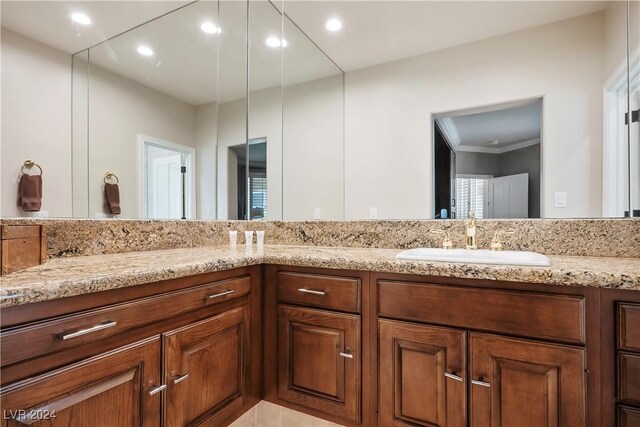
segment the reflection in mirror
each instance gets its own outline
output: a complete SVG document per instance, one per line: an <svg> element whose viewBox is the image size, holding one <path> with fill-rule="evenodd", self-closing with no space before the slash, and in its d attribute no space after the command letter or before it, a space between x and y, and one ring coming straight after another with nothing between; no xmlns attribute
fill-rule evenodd
<svg viewBox="0 0 640 427"><path fill-rule="evenodd" d="M215 162L215 116L218 30L208 31L218 25L217 2L197 2L189 5L94 47L89 50L89 215L97 217L115 216L106 186L105 174L109 172L117 176L120 209L119 218L204 218L213 216L215 189L211 184Z"/></svg>
<svg viewBox="0 0 640 427"><path fill-rule="evenodd" d="M248 185L248 219L266 219L275 220L282 219L282 53L287 40L283 41L282 28L282 16L278 8L282 2L271 2L262 0L249 2L250 11L249 48L250 63L248 81L249 92L248 101L248 150L249 154Z"/></svg>
<svg viewBox="0 0 640 427"><path fill-rule="evenodd" d="M436 115L433 128L435 200L435 218L465 219L471 211L478 218L540 218L541 123L542 99L531 100L477 108L470 111L460 111Z"/></svg>
<svg viewBox="0 0 640 427"><path fill-rule="evenodd" d="M628 143L629 161L628 167L629 175L629 203L630 209L627 209L633 217L640 217L640 1L629 1L627 12L629 24L629 54L628 73L629 81L628 104L628 115L632 118L627 138Z"/></svg>
<svg viewBox="0 0 640 427"><path fill-rule="evenodd" d="M70 22L67 2L2 2L2 149L1 215L303 220L310 219L387 219L462 218L471 210L484 217L620 217L640 214L640 121L636 120L640 99L640 7L638 1L416 1L255 1L145 2L100 2L102 8L90 9L94 24L86 27ZM27 213L16 204L21 165L29 158L44 167L42 212ZM516 203L507 190L521 196ZM477 168L493 163L494 169Z"/></svg>
<svg viewBox="0 0 640 427"><path fill-rule="evenodd" d="M219 51L218 55L219 67L218 83L217 130L218 139L217 152L217 201L218 219L246 219L248 202L246 196L247 99L247 84L248 44L247 31L248 3L240 1L220 1L219 6L219 20L222 31L219 38Z"/></svg>
<svg viewBox="0 0 640 427"><path fill-rule="evenodd" d="M72 56L72 141L72 208L72 216L78 218L86 218L89 214L88 209L89 203L88 152L89 134L88 130L89 118L88 104L89 100L89 50L83 50Z"/></svg>
<svg viewBox="0 0 640 427"><path fill-rule="evenodd" d="M441 215L442 206L434 205L439 187L434 180L433 164L440 164L433 156L434 117L443 112L457 112L531 99L542 99L539 216L544 218L624 216L630 180L637 182L624 168L627 162L623 99L627 57L626 29L627 1L560 1L546 2L512 1L457 2L441 1L415 2L369 1L359 2L287 2L287 15L345 71L345 154L345 219L382 218L396 219L431 218ZM328 32L318 19L337 17L345 23L339 32ZM537 216L533 182L529 182L527 217ZM637 27L638 12L630 12L631 19ZM451 206L443 205L451 218ZM285 158L289 151L285 141ZM514 216L508 213L493 216Z"/></svg>
<svg viewBox="0 0 640 427"><path fill-rule="evenodd" d="M283 161L283 220L325 219L329 220L344 219L344 73L285 13L283 24L283 38L288 42L283 51ZM285 9L290 5L285 2Z"/></svg>

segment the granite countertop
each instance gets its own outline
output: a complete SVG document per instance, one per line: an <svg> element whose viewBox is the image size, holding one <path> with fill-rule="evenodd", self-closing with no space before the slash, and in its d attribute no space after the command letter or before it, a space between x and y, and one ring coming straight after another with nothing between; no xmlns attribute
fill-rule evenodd
<svg viewBox="0 0 640 427"><path fill-rule="evenodd" d="M6 307L137 285L164 280L264 263L284 265L416 274L462 278L527 282L554 285L567 285L640 290L640 258L593 257L571 256L548 256L553 264L549 267L526 267L396 260L398 249L345 248L306 246L287 246L267 245L260 251L254 245L252 253L246 252L244 245L239 245L236 251L226 246L187 248L51 259L45 264L11 274L0 278L0 307Z"/></svg>

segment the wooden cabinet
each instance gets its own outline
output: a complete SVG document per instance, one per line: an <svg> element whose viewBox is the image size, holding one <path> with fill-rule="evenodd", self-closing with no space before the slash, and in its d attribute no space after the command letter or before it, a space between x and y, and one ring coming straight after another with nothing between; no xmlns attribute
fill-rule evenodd
<svg viewBox="0 0 640 427"><path fill-rule="evenodd" d="M585 313L586 299L584 295L564 295L497 289L489 289L395 280L377 280L379 344L378 394L379 424L386 426L461 426L484 427L507 426L587 426L587 352L583 345L588 342ZM501 337L499 333L520 335L525 338ZM479 310L478 300L490 302ZM598 418L593 418L589 425L598 425ZM544 338L565 343L543 342ZM408 323L400 320L409 320L422 323Z"/></svg>
<svg viewBox="0 0 640 427"><path fill-rule="evenodd" d="M420 325L386 320L379 320L379 362L380 366L379 379L379 420L381 426L415 426L462 427L466 425L466 332L454 329Z"/></svg>
<svg viewBox="0 0 640 427"><path fill-rule="evenodd" d="M284 400L341 417L354 422L360 419L360 351L360 316L287 306L280 306L278 311L279 335L278 397Z"/></svg>
<svg viewBox="0 0 640 427"><path fill-rule="evenodd" d="M616 349L615 353L616 365L616 391L614 404L619 404L617 412L618 425L626 427L640 427L640 303L624 302L615 302L615 323Z"/></svg>
<svg viewBox="0 0 640 427"><path fill-rule="evenodd" d="M163 335L164 347L164 364L165 368L164 383L168 385L166 418L168 426L199 425L203 423L211 425L222 425L221 421L243 406L246 392L249 363L249 312L247 308L241 307L206 320L195 323Z"/></svg>
<svg viewBox="0 0 640 427"><path fill-rule="evenodd" d="M561 345L507 338L493 335L471 333L469 341L470 355L470 403L471 425L475 427L486 426L581 426L585 425L585 353L584 349Z"/></svg>
<svg viewBox="0 0 640 427"><path fill-rule="evenodd" d="M6 383L0 391L5 426L28 424L62 426L146 426L226 425L260 400L261 379L260 375L262 342L260 322L251 323L251 319L261 317L261 294L259 270L243 268L238 276L226 271L218 281L216 274L205 275L192 286L88 310L75 306L77 310L60 317L16 325L2 331L3 344L11 342L13 346L7 351L3 348L2 368L16 379ZM28 344L41 341L45 343L34 347ZM24 348L16 348L22 340ZM119 297L107 294L106 299Z"/></svg>
<svg viewBox="0 0 640 427"><path fill-rule="evenodd" d="M160 339L156 337L129 345L118 349L48 373L16 383L4 389L1 398L5 426L30 425L66 426L160 426L162 392L150 394L152 390L161 384Z"/></svg>

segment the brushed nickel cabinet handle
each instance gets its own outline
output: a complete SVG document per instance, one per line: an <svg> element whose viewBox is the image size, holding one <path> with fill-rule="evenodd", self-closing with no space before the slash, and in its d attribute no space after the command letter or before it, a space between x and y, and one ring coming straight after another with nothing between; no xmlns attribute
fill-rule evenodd
<svg viewBox="0 0 640 427"><path fill-rule="evenodd" d="M179 375L175 377L174 376L173 383L176 384L177 384L185 380L189 377L189 376L188 372L187 374Z"/></svg>
<svg viewBox="0 0 640 427"><path fill-rule="evenodd" d="M153 387L149 390L148 394L150 395L154 395L162 391L167 388L167 385L165 384L161 384L163 385Z"/></svg>
<svg viewBox="0 0 640 427"><path fill-rule="evenodd" d="M479 380L472 380L471 382L472 384L481 386L486 387L490 387L490 383L488 382L483 381Z"/></svg>
<svg viewBox="0 0 640 427"><path fill-rule="evenodd" d="M232 290L226 290L216 294L210 295L208 297L209 300L217 298L234 293L236 291Z"/></svg>
<svg viewBox="0 0 640 427"><path fill-rule="evenodd" d="M445 374L445 377L458 381L462 382L463 380L464 379L460 376L445 371L444 376Z"/></svg>
<svg viewBox="0 0 640 427"><path fill-rule="evenodd" d="M319 291L302 288L299 288L298 291L302 293L324 296L325 295L325 291Z"/></svg>
<svg viewBox="0 0 640 427"><path fill-rule="evenodd" d="M61 338L62 340L66 340L102 330L116 326L117 322L115 321L105 321L95 326L85 329L80 330L75 332L62 335Z"/></svg>
<svg viewBox="0 0 640 427"><path fill-rule="evenodd" d="M339 355L344 358L354 359L354 355L351 353L344 352L340 352Z"/></svg>

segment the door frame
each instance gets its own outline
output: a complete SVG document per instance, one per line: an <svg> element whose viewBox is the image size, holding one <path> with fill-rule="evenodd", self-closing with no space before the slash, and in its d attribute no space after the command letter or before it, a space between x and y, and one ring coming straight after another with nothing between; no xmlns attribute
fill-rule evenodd
<svg viewBox="0 0 640 427"><path fill-rule="evenodd" d="M146 219L148 215L147 202L147 190L148 186L146 168L146 163L145 146L153 146L180 152L186 156L186 162L187 170L186 175L187 185L185 209L185 215L186 219L192 219L196 211L196 148L175 143L158 138L142 134L137 134L137 150L138 180L137 185L139 205L139 216Z"/></svg>
<svg viewBox="0 0 640 427"><path fill-rule="evenodd" d="M640 50L636 50L629 58L629 62L623 61L609 77L603 87L603 127L602 170L602 217L623 217L625 209L625 204L630 204L630 188L629 194L625 195L625 189L631 176L625 176L624 171L627 167L624 153L628 150L624 147L625 135L627 128L619 126L619 120L628 112L629 92L631 88L627 87L627 95L620 99L619 92L630 82L640 78ZM627 64L634 64L631 69Z"/></svg>

